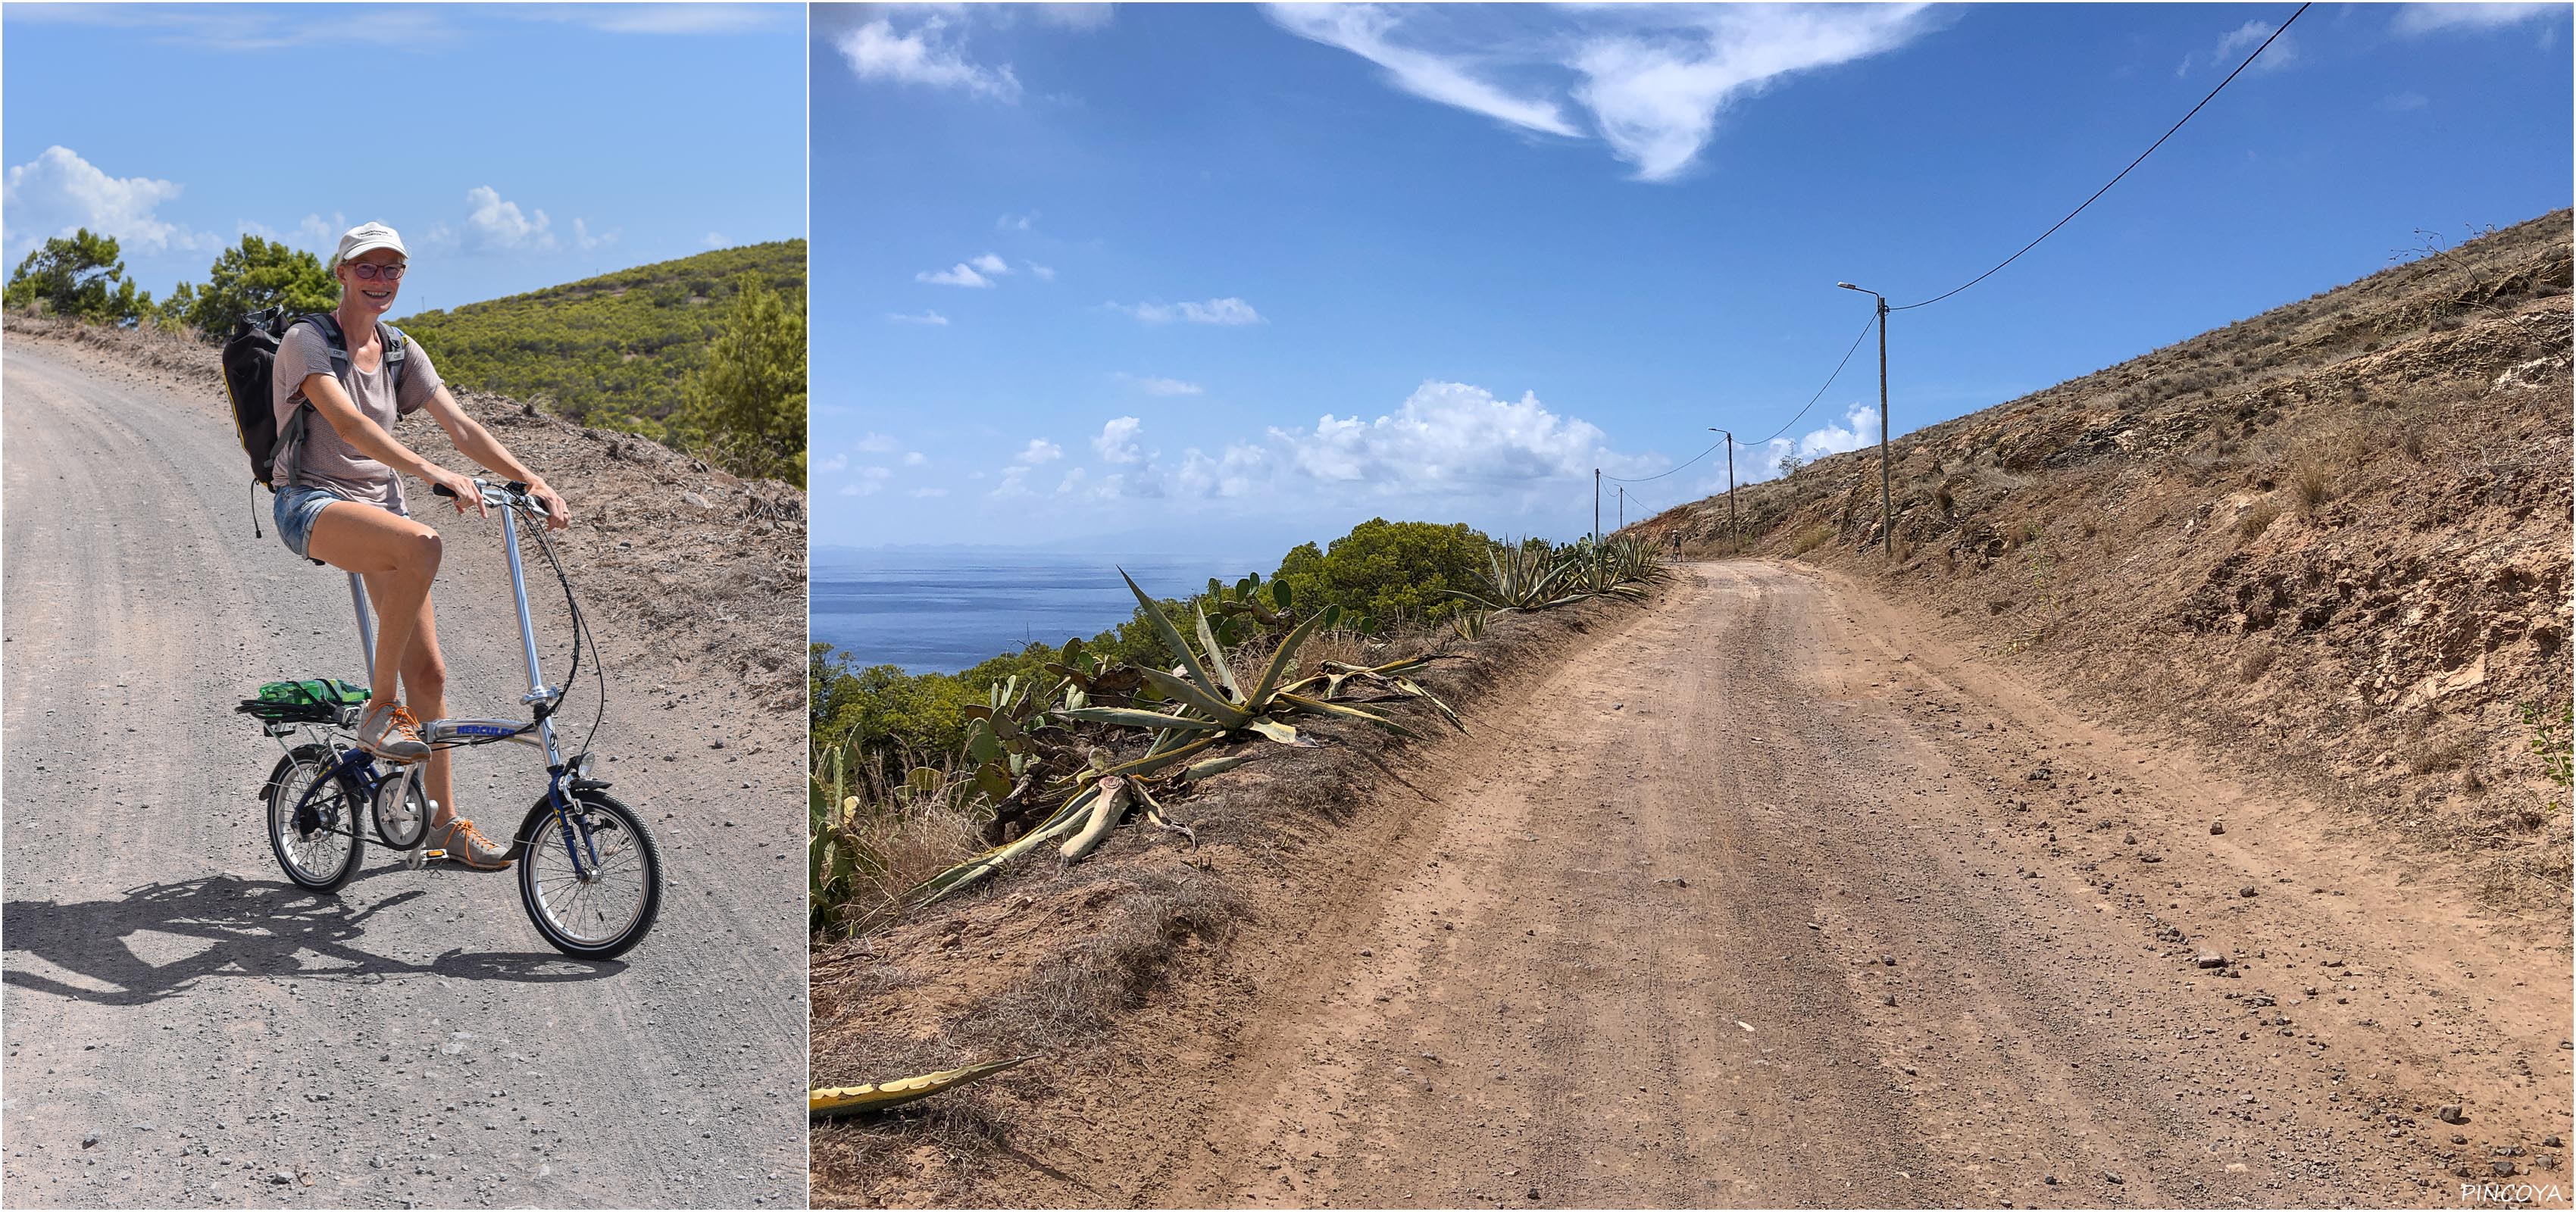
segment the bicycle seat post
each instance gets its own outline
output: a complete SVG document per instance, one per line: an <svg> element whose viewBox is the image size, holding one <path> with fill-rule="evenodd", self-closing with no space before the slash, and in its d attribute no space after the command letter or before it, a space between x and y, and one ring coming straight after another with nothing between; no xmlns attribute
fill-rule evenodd
<svg viewBox="0 0 2576 1212"><path fill-rule="evenodd" d="M360 644L369 682L372 687L374 677L374 629L370 599L361 575L353 572L348 577Z"/></svg>

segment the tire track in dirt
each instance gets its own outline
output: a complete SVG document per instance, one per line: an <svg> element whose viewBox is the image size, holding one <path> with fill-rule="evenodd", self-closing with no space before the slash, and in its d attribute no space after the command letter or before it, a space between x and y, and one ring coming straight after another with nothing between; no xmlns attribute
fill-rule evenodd
<svg viewBox="0 0 2576 1212"><path fill-rule="evenodd" d="M2350 872L2349 846L2264 828L2265 815L2296 816L2154 749L2074 725L2043 702L1918 641L1895 615L1814 573L1750 561L1688 567L1671 593L1505 706L1469 720L1475 735L1407 753L1404 786L1379 811L1420 817L1307 933L1301 959L1242 974L1260 989L1202 1122L1150 1164L1139 1204L1682 1206L2021 1203L2133 1206L2456 1202L2454 1165L2486 1177L2495 1147L2541 1182L2565 1182L2543 1133L2566 1131L2566 955L2531 949L2513 923L2458 923L2450 904L2354 889L2374 913L2343 914L2326 884ZM2485 1013L2451 1012L2478 989L2416 963L2402 980L2373 980L2439 927L2456 933L2487 977L2520 980ZM2207 804L2223 797L2251 827L2209 835ZM2430 1049L2387 1029L2422 1014L2446 1045ZM2468 1126L2436 1122L2434 1103L2472 1101ZM2223 970L2194 965L2212 947L2233 957Z"/></svg>
<svg viewBox="0 0 2576 1212"><path fill-rule="evenodd" d="M667 865L665 909L653 936L623 964L579 964L545 949L523 915L512 876L404 869L379 847L337 897L307 897L282 880L262 835L256 791L278 750L230 707L264 679L360 671L344 578L284 553L264 516L255 540L234 437L208 384L13 332L6 361L6 804L6 1196L11 1205L166 1206L173 1204L752 1206L802 1202L803 1118L792 1097L803 1070L801 899L777 844L708 846L705 817L777 804L775 836L801 832L792 762L771 777L648 746L658 735L764 737L782 754L802 721L745 720L716 705L657 711L653 685L673 669L641 662L642 640L612 634L606 773L659 831ZM523 685L512 604L493 523L424 514L448 541L437 601L456 714L512 714ZM544 779L522 752L469 751L457 764L459 799L486 828L515 826ZM563 676L561 604L533 550L529 592L552 675ZM567 712L576 735L590 723L583 701Z"/></svg>

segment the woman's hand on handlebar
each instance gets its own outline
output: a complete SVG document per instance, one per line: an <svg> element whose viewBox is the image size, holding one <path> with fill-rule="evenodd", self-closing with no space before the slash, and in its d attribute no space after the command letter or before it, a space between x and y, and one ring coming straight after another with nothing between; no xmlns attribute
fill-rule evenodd
<svg viewBox="0 0 2576 1212"><path fill-rule="evenodd" d="M546 524L549 529L560 530L567 528L569 523L568 508L558 493L542 480L530 485L526 492L527 496L541 504L546 512Z"/></svg>
<svg viewBox="0 0 2576 1212"><path fill-rule="evenodd" d="M428 479L436 490L445 490L439 494L453 496L456 510L461 514L471 507L482 517L489 517L489 508L484 500L480 489L472 479L433 464L428 467L423 478Z"/></svg>

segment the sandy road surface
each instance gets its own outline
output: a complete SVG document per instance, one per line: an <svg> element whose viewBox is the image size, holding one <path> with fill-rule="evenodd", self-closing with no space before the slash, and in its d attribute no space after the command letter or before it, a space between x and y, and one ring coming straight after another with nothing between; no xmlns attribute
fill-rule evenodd
<svg viewBox="0 0 2576 1212"><path fill-rule="evenodd" d="M2544 1204L2563 1204L2569 1083L2567 923L2490 921L2442 889L2393 887L2323 809L2252 799L2221 777L2066 713L1985 667L1903 637L1904 618L1813 571L1748 561L1687 567L1664 603L1599 638L1515 704L1471 719L1476 735L1399 764L1411 789L1358 823L1342 855L1351 897L1305 925L1302 941L1247 961L1248 1019L1152 1098L1189 1111L1104 1110L1049 1157L1066 1201L1180 1205L2304 1205L2355 1202L2461 1207L2463 1181L2533 1182Z"/></svg>
<svg viewBox="0 0 2576 1212"><path fill-rule="evenodd" d="M804 1127L796 1096L805 1068L799 769L802 723L729 700L721 677L699 683L636 659L638 637L612 635L604 774L655 826L668 870L657 930L621 963L572 962L547 948L524 916L513 876L410 869L378 847L338 897L308 897L285 881L264 841L256 790L280 751L231 706L279 675L362 676L344 580L252 535L242 459L218 395L80 348L11 337L5 365L5 990L5 1198L8 1205L802 1205ZM512 715L525 684L496 523L449 515L437 603L456 714ZM511 828L543 789L543 771L518 747L494 747L459 759L459 798L492 833ZM561 598L532 548L529 582L552 677L564 672ZM586 672L566 714L577 737L596 704ZM454 467L442 434L422 439Z"/></svg>

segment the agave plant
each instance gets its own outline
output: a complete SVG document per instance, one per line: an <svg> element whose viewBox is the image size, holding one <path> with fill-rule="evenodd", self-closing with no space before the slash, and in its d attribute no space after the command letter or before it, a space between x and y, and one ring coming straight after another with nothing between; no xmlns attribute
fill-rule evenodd
<svg viewBox="0 0 2576 1212"><path fill-rule="evenodd" d="M1135 707L1085 706L1056 713L1070 720L1161 730L1165 734L1231 735L1248 732L1284 743L1299 743L1297 731L1284 717L1305 714L1365 722L1408 737L1414 733L1386 715L1308 694L1313 678L1292 685L1283 679L1294 666L1296 651L1314 632L1339 620L1340 610L1331 607L1305 616L1281 640L1262 673L1248 688L1233 673L1225 647L1203 610L1193 609L1197 646L1193 646L1147 594L1122 570L1123 577L1165 646L1180 659L1174 670L1138 669L1139 675L1173 707L1169 712Z"/></svg>
<svg viewBox="0 0 2576 1212"><path fill-rule="evenodd" d="M1566 566L1541 544L1533 542L1520 544L1498 543L1488 550L1490 573L1480 575L1478 589L1457 591L1461 597L1490 612L1542 610L1574 601L1583 595L1579 592L1567 592L1563 584Z"/></svg>

